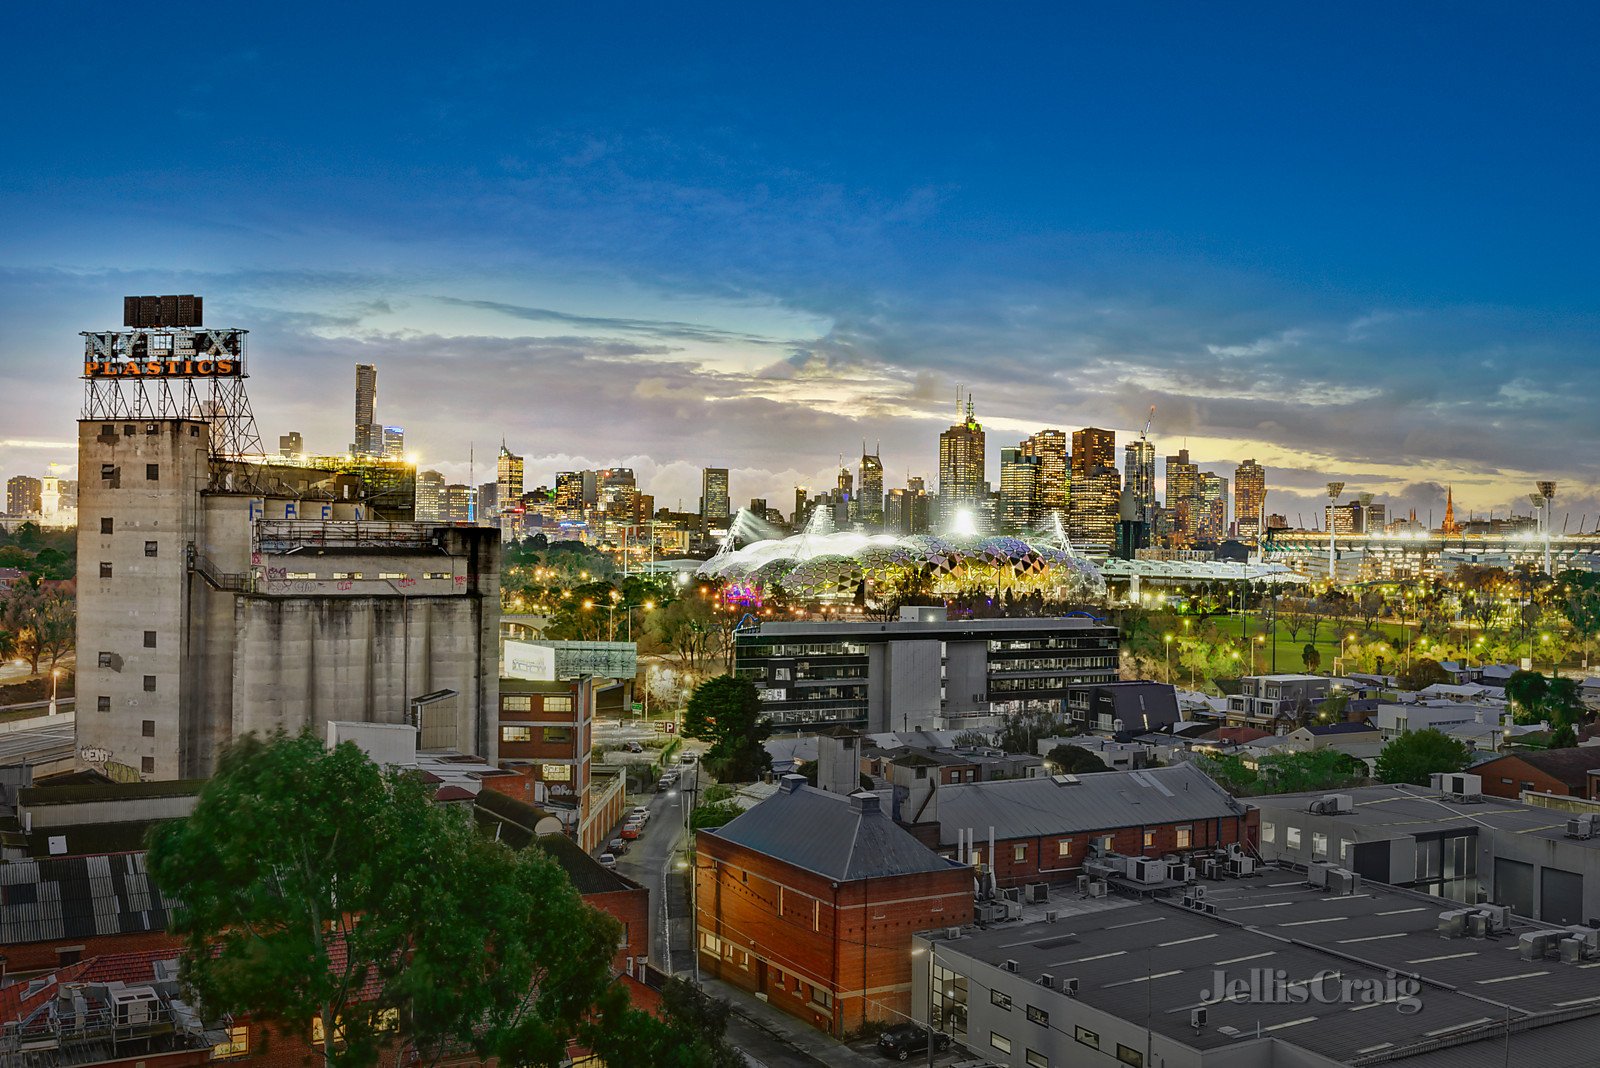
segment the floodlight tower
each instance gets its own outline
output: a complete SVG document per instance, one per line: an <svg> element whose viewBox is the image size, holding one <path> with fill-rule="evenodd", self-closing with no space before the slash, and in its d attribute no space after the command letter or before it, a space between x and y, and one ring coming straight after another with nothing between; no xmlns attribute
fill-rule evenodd
<svg viewBox="0 0 1600 1068"><path fill-rule="evenodd" d="M1553 574L1552 566L1551 531L1553 520L1552 505L1556 490L1556 482L1547 480L1541 480L1536 483L1538 495L1542 500L1544 508L1544 569L1547 574Z"/></svg>
<svg viewBox="0 0 1600 1068"><path fill-rule="evenodd" d="M1329 548L1329 582L1331 586L1335 579L1336 559L1336 543L1335 538L1336 524L1334 508L1339 497L1342 493L1345 485L1344 481L1327 482L1327 492L1330 502L1328 514Z"/></svg>

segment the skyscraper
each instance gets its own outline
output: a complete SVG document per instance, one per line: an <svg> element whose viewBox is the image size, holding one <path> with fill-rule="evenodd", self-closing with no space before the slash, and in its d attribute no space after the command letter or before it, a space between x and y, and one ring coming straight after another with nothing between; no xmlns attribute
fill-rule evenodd
<svg viewBox="0 0 1600 1068"><path fill-rule="evenodd" d="M1025 455L1022 448L1002 448L1000 455L1000 529L1009 533L1025 531L1035 523L1039 516L1039 485L1041 478L1041 463L1037 456Z"/></svg>
<svg viewBox="0 0 1600 1068"><path fill-rule="evenodd" d="M941 434L939 441L939 509L942 522L949 526L963 510L976 517L980 514L988 490L985 478L985 435L982 427L975 419L972 400L969 393L964 418Z"/></svg>
<svg viewBox="0 0 1600 1068"><path fill-rule="evenodd" d="M1114 431L1088 427L1073 432L1070 465L1067 529L1070 539L1088 544L1110 546L1115 544L1121 485L1121 478L1116 466Z"/></svg>
<svg viewBox="0 0 1600 1068"><path fill-rule="evenodd" d="M12 515L38 515L42 509L42 484L40 479L24 475L17 475L10 478L7 483L7 512Z"/></svg>
<svg viewBox="0 0 1600 1068"><path fill-rule="evenodd" d="M1044 429L1021 442L1021 452L1024 458L1033 458L1038 461L1035 518L1042 518L1053 513L1065 520L1068 503L1068 457L1067 438L1064 432L1056 429Z"/></svg>
<svg viewBox="0 0 1600 1068"><path fill-rule="evenodd" d="M405 460L404 435L404 427L386 425L382 427L382 456L386 459L401 461Z"/></svg>
<svg viewBox="0 0 1600 1068"><path fill-rule="evenodd" d="M1171 516L1171 537L1174 545L1181 547L1193 544L1197 536L1198 512L1200 505L1200 478L1198 465L1191 463L1188 449L1181 449L1177 455L1166 457L1165 506Z"/></svg>
<svg viewBox="0 0 1600 1068"><path fill-rule="evenodd" d="M1260 534L1265 494L1265 469L1252 458L1241 462L1235 471L1234 486L1234 514L1237 532L1239 538L1253 540Z"/></svg>
<svg viewBox="0 0 1600 1068"><path fill-rule="evenodd" d="M878 452L868 453L863 449L860 465L860 475L856 495L856 518L875 531L883 526L884 499L883 470Z"/></svg>
<svg viewBox="0 0 1600 1068"><path fill-rule="evenodd" d="M524 457L510 453L503 439L497 458L497 499L503 507L519 500L524 492L525 484Z"/></svg>
<svg viewBox="0 0 1600 1068"><path fill-rule="evenodd" d="M1131 493L1138 509L1138 518L1147 523L1153 522L1157 508L1155 485L1155 446L1146 437L1141 437L1125 444L1124 484Z"/></svg>
<svg viewBox="0 0 1600 1068"><path fill-rule="evenodd" d="M1115 431L1089 427L1073 432L1070 465L1071 474L1075 476L1087 475L1096 468L1116 468Z"/></svg>
<svg viewBox="0 0 1600 1068"><path fill-rule="evenodd" d="M418 473L416 480L416 493L415 516L417 522L437 522L442 518L441 509L441 498L445 485L444 475L436 470L428 470Z"/></svg>
<svg viewBox="0 0 1600 1068"><path fill-rule="evenodd" d="M700 500L700 513L709 525L718 525L726 527L730 519L729 471L725 468L712 468L708 467L703 469L702 480L702 492Z"/></svg>
<svg viewBox="0 0 1600 1068"><path fill-rule="evenodd" d="M376 391L376 366L368 364L356 364L355 433L353 451L356 456L382 456L382 427L376 422L375 413Z"/></svg>
<svg viewBox="0 0 1600 1068"><path fill-rule="evenodd" d="M439 520L449 523L464 523L470 520L473 509L473 492L471 487L465 484L448 484L441 488L439 496Z"/></svg>
<svg viewBox="0 0 1600 1068"><path fill-rule="evenodd" d="M554 486L556 515L559 522L576 522L582 520L585 508L584 495L584 472L557 472Z"/></svg>
<svg viewBox="0 0 1600 1068"><path fill-rule="evenodd" d="M1201 543L1215 545L1226 538L1228 529L1227 514L1228 480L1210 472L1204 472L1199 475L1200 503L1197 518L1196 538Z"/></svg>

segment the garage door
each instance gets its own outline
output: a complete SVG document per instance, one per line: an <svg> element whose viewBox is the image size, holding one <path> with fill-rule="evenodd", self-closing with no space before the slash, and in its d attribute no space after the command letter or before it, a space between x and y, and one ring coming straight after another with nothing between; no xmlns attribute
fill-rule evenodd
<svg viewBox="0 0 1600 1068"><path fill-rule="evenodd" d="M1541 911L1538 918L1548 923L1574 925L1582 923L1582 890L1583 882L1581 874L1545 866L1541 871L1540 897Z"/></svg>
<svg viewBox="0 0 1600 1068"><path fill-rule="evenodd" d="M1499 858L1495 858L1495 878L1492 899L1494 903L1510 906L1513 912L1524 917L1535 918L1534 903L1535 895L1534 869L1532 864Z"/></svg>

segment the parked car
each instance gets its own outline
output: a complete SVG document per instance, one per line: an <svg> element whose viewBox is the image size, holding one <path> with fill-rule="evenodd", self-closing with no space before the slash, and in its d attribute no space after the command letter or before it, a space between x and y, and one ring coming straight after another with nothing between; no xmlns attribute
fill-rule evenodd
<svg viewBox="0 0 1600 1068"><path fill-rule="evenodd" d="M626 752L633 753L643 753L644 747L638 741L627 741L623 747Z"/></svg>
<svg viewBox="0 0 1600 1068"><path fill-rule="evenodd" d="M676 778L672 776L663 776L658 781L656 786L657 792L668 790L676 784Z"/></svg>
<svg viewBox="0 0 1600 1068"><path fill-rule="evenodd" d="M887 1029L879 1036L877 1047L885 1056L905 1062L915 1054L925 1053L928 1048L928 1029L922 1025L913 1023L903 1023ZM949 1048L951 1041L950 1036L942 1033L934 1033L934 1049L940 1053Z"/></svg>
<svg viewBox="0 0 1600 1068"><path fill-rule="evenodd" d="M650 809L645 806L639 806L632 809L627 817L629 821L637 821L643 823L648 822L651 815Z"/></svg>
<svg viewBox="0 0 1600 1068"><path fill-rule="evenodd" d="M608 851L615 855L619 856L625 853L628 847L628 841L620 837L610 839L607 845Z"/></svg>
<svg viewBox="0 0 1600 1068"><path fill-rule="evenodd" d="M679 761L680 765L687 766L694 765L697 761L697 755L692 752L685 752L680 755Z"/></svg>
<svg viewBox="0 0 1600 1068"><path fill-rule="evenodd" d="M621 832L621 837L626 840L638 839L641 830L641 826L636 824L629 824L624 826Z"/></svg>
<svg viewBox="0 0 1600 1068"><path fill-rule="evenodd" d="M604 867L609 868L615 868L617 861L615 854L608 852L600 855L598 859L599 863Z"/></svg>

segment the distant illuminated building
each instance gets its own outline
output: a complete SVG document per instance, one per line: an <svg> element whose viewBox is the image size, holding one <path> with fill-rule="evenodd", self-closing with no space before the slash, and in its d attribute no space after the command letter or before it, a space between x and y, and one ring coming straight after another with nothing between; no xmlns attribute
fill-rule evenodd
<svg viewBox="0 0 1600 1068"><path fill-rule="evenodd" d="M1253 459L1246 459L1236 467L1234 479L1234 517L1238 536L1247 539L1255 538L1261 526L1261 520L1265 497L1265 469Z"/></svg>
<svg viewBox="0 0 1600 1068"><path fill-rule="evenodd" d="M1041 464L1038 457L1024 455L1022 448L1003 448L1000 454L1000 482L999 527L1006 532L1024 531L1035 524L1039 516L1039 486L1041 479Z"/></svg>
<svg viewBox="0 0 1600 1068"><path fill-rule="evenodd" d="M305 453L303 437L300 432L292 431L279 437L279 453L281 457L291 458Z"/></svg>
<svg viewBox="0 0 1600 1068"><path fill-rule="evenodd" d="M448 523L465 523L469 521L473 505L473 492L471 487L465 484L449 484L442 487L439 494L439 520Z"/></svg>
<svg viewBox="0 0 1600 1068"><path fill-rule="evenodd" d="M1198 535L1198 513L1200 506L1200 476L1198 465L1191 463L1188 449L1183 449L1176 455L1166 457L1165 507L1170 514L1171 540L1175 548L1193 545Z"/></svg>
<svg viewBox="0 0 1600 1068"><path fill-rule="evenodd" d="M1058 429L1046 429L1037 432L1022 442L1020 447L1023 457L1037 460L1038 465L1035 510L1035 519L1055 513L1065 521L1068 504L1069 480L1067 435Z"/></svg>
<svg viewBox="0 0 1600 1068"><path fill-rule="evenodd" d="M355 429L355 438L351 452L358 457L371 457L383 455L383 429L377 422L375 416L376 388L376 366L369 364L357 364L356 369Z"/></svg>
<svg viewBox="0 0 1600 1068"><path fill-rule="evenodd" d="M939 440L939 505L941 522L949 526L963 510L975 517L981 513L988 490L985 478L985 432L975 418L972 399L969 393L966 404L964 419L942 433Z"/></svg>
<svg viewBox="0 0 1600 1068"><path fill-rule="evenodd" d="M382 426L382 455L384 459L393 460L405 460L404 433L404 428L397 426Z"/></svg>
<svg viewBox="0 0 1600 1068"><path fill-rule="evenodd" d="M700 501L700 514L708 526L727 527L731 517L729 474L728 468L707 468L702 471L702 489Z"/></svg>
<svg viewBox="0 0 1600 1068"><path fill-rule="evenodd" d="M436 522L441 520L441 497L445 484L444 476L436 470L428 470L418 473L416 480L416 521L421 522Z"/></svg>
<svg viewBox="0 0 1600 1068"><path fill-rule="evenodd" d="M882 527L884 520L884 488L882 463L878 452L868 453L863 449L860 465L860 476L855 498L855 518L872 530Z"/></svg>
<svg viewBox="0 0 1600 1068"><path fill-rule="evenodd" d="M42 509L42 484L40 479L25 475L17 475L10 478L7 483L7 512L11 515L38 515Z"/></svg>
<svg viewBox="0 0 1600 1068"><path fill-rule="evenodd" d="M1157 502L1155 487L1155 445L1147 439L1142 437L1126 443L1124 454L1124 485L1130 491L1138 509L1138 518L1147 524L1154 525Z"/></svg>
<svg viewBox="0 0 1600 1068"><path fill-rule="evenodd" d="M1196 540L1202 544L1215 545L1226 539L1228 532L1227 512L1228 496L1228 480L1209 471L1200 474L1200 498L1197 517Z"/></svg>
<svg viewBox="0 0 1600 1068"><path fill-rule="evenodd" d="M557 472L554 489L557 521L568 522L577 522L583 519L585 507L584 496L584 472Z"/></svg>
<svg viewBox="0 0 1600 1068"><path fill-rule="evenodd" d="M496 486L497 500L507 507L520 500L525 490L524 458L510 452L503 440L497 456L497 472Z"/></svg>

